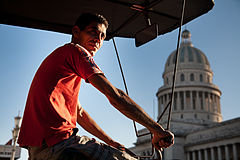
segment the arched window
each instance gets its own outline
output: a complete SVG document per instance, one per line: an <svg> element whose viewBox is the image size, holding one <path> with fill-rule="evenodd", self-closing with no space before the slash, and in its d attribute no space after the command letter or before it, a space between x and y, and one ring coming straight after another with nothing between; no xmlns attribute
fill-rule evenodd
<svg viewBox="0 0 240 160"><path fill-rule="evenodd" d="M200 82L203 82L203 77L201 73L200 75L199 79L200 77Z"/></svg>
<svg viewBox="0 0 240 160"><path fill-rule="evenodd" d="M183 81L185 80L184 74L181 74L180 76L180 80Z"/></svg>
<svg viewBox="0 0 240 160"><path fill-rule="evenodd" d="M169 84L169 81L167 77L166 80L166 84Z"/></svg>
<svg viewBox="0 0 240 160"><path fill-rule="evenodd" d="M194 81L194 74L192 74L194 73L190 74L190 81Z"/></svg>

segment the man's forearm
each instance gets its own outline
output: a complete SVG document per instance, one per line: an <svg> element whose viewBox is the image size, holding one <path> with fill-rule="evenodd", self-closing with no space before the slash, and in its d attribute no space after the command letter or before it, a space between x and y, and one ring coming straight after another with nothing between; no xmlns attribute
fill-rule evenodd
<svg viewBox="0 0 240 160"><path fill-rule="evenodd" d="M100 74L95 74L88 78L88 79L91 84L107 97L110 103L118 110L123 114L129 118L141 124L147 128L148 129L154 134L152 141L156 149L161 149L161 147L167 147L173 144L174 139L174 135L170 132L166 131L148 115L145 111L130 98L127 94L113 86L106 78L106 77ZM173 138L171 143L167 143L160 139L164 138L165 137L169 137Z"/></svg>
<svg viewBox="0 0 240 160"><path fill-rule="evenodd" d="M161 132L165 130L149 116L146 112L129 97L126 93L115 87L102 75L100 74L94 74L88 79L91 84L107 97L110 103L123 114L129 118L141 124L147 128L152 132Z"/></svg>
<svg viewBox="0 0 240 160"><path fill-rule="evenodd" d="M139 123L147 128L152 132L158 131L159 132L164 131L164 129L149 116L146 112L129 97L126 93L119 89L117 89L119 94L121 98L119 100L110 102L117 109L126 116L131 119Z"/></svg>

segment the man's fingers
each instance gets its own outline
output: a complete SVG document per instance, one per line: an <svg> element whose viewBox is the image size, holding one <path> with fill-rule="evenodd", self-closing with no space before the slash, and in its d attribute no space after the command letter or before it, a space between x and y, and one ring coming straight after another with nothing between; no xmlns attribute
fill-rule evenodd
<svg viewBox="0 0 240 160"><path fill-rule="evenodd" d="M165 146L165 142L164 139L161 139L158 143L158 144L160 147L164 147Z"/></svg>
<svg viewBox="0 0 240 160"><path fill-rule="evenodd" d="M163 150L162 148L164 148L164 146L163 142L156 142L154 145L155 148L160 151L164 151Z"/></svg>
<svg viewBox="0 0 240 160"><path fill-rule="evenodd" d="M164 138L164 142L169 144L173 144L173 137L171 136L166 137Z"/></svg>
<svg viewBox="0 0 240 160"><path fill-rule="evenodd" d="M159 141L154 144L155 148L161 151L163 149L161 148L166 148L172 145L172 141L167 141L167 143L165 139L160 139Z"/></svg>

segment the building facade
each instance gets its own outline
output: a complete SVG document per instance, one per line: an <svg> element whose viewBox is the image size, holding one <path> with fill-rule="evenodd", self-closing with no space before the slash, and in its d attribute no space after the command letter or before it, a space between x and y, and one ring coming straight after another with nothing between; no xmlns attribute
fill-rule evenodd
<svg viewBox="0 0 240 160"><path fill-rule="evenodd" d="M0 160L10 160L12 153L13 149L13 145L0 145ZM21 154L21 148L18 146L16 146L15 153L16 151L14 159L19 159Z"/></svg>
<svg viewBox="0 0 240 160"><path fill-rule="evenodd" d="M179 50L178 70L176 77L176 82L172 109L170 130L175 134L175 143L172 147L168 148L163 151L163 159L166 160L240 160L240 118L238 118L222 122L220 98L221 96L221 91L217 86L213 84L213 74L208 59L202 51L194 47L191 41L191 33L187 30L182 31L182 41ZM162 75L164 82L163 86L159 88L157 92L158 104L158 116L160 116L169 102L171 101L171 97L174 69L176 57L176 51L173 51L169 56L166 62L164 71ZM135 147L129 148L138 155L151 155L151 140L150 136L138 137ZM160 121L161 125L166 128L168 116L168 110L164 114ZM149 132L145 129L143 129L138 132L143 133Z"/></svg>

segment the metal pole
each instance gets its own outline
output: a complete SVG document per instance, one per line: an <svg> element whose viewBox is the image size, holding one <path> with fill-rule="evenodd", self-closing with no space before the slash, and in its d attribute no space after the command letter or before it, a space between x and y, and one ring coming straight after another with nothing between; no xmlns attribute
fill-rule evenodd
<svg viewBox="0 0 240 160"><path fill-rule="evenodd" d="M13 138L14 144L13 142L12 152L10 160L14 160L16 151L16 135L15 137L16 133L16 128L14 128L13 132L12 130L13 134Z"/></svg>
<svg viewBox="0 0 240 160"><path fill-rule="evenodd" d="M14 142L13 145L12 152L10 160L14 160L15 159L16 149L16 144L20 128L21 119L22 119L19 115L14 118L15 126L12 132L13 132L13 138Z"/></svg>

